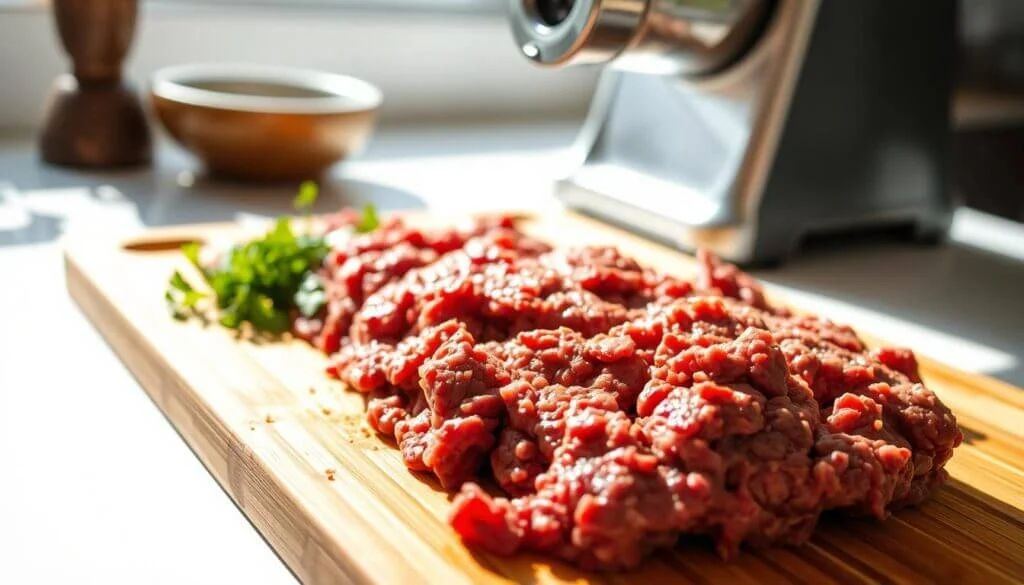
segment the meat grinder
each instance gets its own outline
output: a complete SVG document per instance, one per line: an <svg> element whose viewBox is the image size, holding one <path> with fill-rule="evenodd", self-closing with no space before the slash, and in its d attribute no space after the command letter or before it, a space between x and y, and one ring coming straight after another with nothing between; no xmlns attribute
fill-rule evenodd
<svg viewBox="0 0 1024 585"><path fill-rule="evenodd" d="M600 81L573 151L572 171L557 183L556 195L570 207L688 250L703 247L733 262L744 264L784 261L808 235L902 226L921 240L940 240L950 224L952 204L947 178L957 7L953 0L541 0L510 0L509 20L520 52L538 65L553 67L602 67Z"/></svg>

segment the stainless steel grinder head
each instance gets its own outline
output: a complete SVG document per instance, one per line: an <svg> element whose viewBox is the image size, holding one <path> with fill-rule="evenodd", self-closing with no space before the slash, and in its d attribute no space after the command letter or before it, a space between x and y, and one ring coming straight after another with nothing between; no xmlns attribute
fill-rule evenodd
<svg viewBox="0 0 1024 585"><path fill-rule="evenodd" d="M773 3L765 0L511 0L509 14L513 34L523 55L541 65L552 66L613 63L616 68L647 73L699 75L720 69L739 56L757 37L771 11Z"/></svg>
<svg viewBox="0 0 1024 585"><path fill-rule="evenodd" d="M947 230L953 208L944 169L947 165L952 52L957 0L539 0L510 0L509 20L519 51L537 65L554 68L585 64L602 67L601 79L572 153L572 169L555 183L555 195L571 208L687 250L703 247L741 265L780 261L793 253L808 236L896 226L923 240L934 240Z"/></svg>

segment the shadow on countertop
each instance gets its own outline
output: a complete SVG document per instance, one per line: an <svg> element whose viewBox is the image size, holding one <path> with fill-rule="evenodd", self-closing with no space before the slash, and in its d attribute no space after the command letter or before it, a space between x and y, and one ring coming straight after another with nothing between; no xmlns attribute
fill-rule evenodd
<svg viewBox="0 0 1024 585"><path fill-rule="evenodd" d="M186 224L234 221L246 215L272 217L292 212L292 203L300 183L256 184L225 181L194 174L187 159L172 152L169 157L179 159L150 168L94 171L49 166L40 163L32 152L17 152L0 156L0 247L52 242L62 236L68 222L109 222L114 229L139 225L149 227ZM347 206L361 207L365 202L373 202L380 210L423 209L425 202L414 194L390 186L328 174L318 179L321 193L313 209L315 213L335 211Z"/></svg>

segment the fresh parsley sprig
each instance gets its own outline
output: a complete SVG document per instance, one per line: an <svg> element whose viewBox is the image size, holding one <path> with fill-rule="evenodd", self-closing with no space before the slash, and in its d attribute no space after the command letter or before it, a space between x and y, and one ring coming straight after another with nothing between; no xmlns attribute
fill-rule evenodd
<svg viewBox="0 0 1024 585"><path fill-rule="evenodd" d="M378 229L380 222L376 209L372 203L366 203L362 211L362 215L359 223L355 225L355 231L358 233L368 233Z"/></svg>
<svg viewBox="0 0 1024 585"><path fill-rule="evenodd" d="M327 299L325 288L317 272L330 248L324 238L310 233L295 233L289 217L280 217L264 236L235 246L226 251L217 266L206 266L200 260L200 246L196 243L184 245L182 252L202 275L211 291L209 295L192 287L179 271L172 273L165 297L172 314L178 319L201 314L204 300L212 296L219 315L219 323L227 328L240 329L247 323L258 332L277 334L289 330L294 310L310 318L322 309ZM317 184L304 181L293 203L296 210L306 211L307 228L312 228L310 210L318 196ZM367 204L355 229L362 234L378 228L379 220L373 204Z"/></svg>

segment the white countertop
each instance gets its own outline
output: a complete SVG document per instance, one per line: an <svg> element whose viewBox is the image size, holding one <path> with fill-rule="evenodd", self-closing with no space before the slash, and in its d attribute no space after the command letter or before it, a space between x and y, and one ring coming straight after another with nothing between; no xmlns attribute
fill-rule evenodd
<svg viewBox="0 0 1024 585"><path fill-rule="evenodd" d="M288 210L294 186L250 187L214 183L192 176L193 163L178 150L162 146L154 169L98 173L53 168L38 164L30 137L0 137L0 306L7 308L0 330L0 583L97 583L282 584L296 581L226 496L69 299L65 291L58 237L73 230L124 230L147 226L273 216ZM810 251L778 269L756 273L796 303L914 348L920 353L1024 386L1024 227L969 211L958 211L950 243L934 247L885 242ZM540 126L383 130L365 156L339 168L317 206L321 210L372 200L382 209L557 208L550 189L575 130L570 123Z"/></svg>

